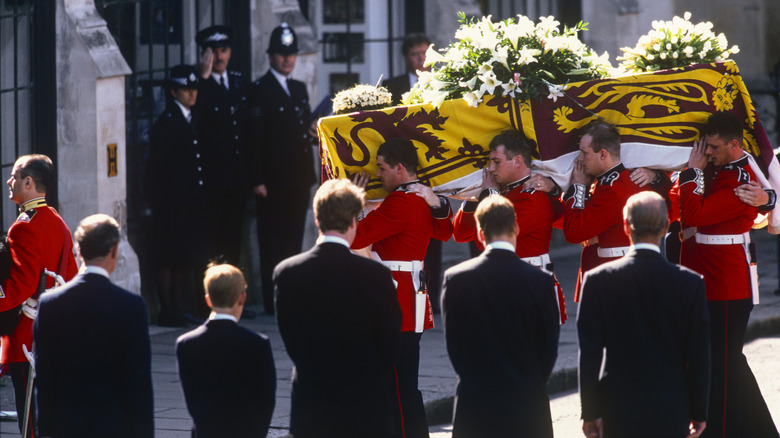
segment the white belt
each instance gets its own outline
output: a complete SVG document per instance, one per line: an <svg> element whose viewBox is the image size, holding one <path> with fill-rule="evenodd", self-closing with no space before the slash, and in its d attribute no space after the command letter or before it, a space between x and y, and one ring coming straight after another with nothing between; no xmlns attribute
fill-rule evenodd
<svg viewBox="0 0 780 438"><path fill-rule="evenodd" d="M709 235L696 232L695 239L697 243L708 245L720 245L743 244L746 242L744 235L740 234L726 235L728 234L718 235Z"/></svg>
<svg viewBox="0 0 780 438"><path fill-rule="evenodd" d="M409 272L420 271L423 267L423 261L413 260L415 261L382 261L382 263L392 271Z"/></svg>
<svg viewBox="0 0 780 438"><path fill-rule="evenodd" d="M684 241L697 234L697 228L695 227L688 227L683 229L680 232L680 241Z"/></svg>
<svg viewBox="0 0 780 438"><path fill-rule="evenodd" d="M597 248L597 253L599 257L604 258L608 258L621 257L628 253L630 249L630 246L625 246L623 247L617 247L603 248L601 247Z"/></svg>
<svg viewBox="0 0 780 438"><path fill-rule="evenodd" d="M420 273L423 268L423 261L414 260L412 261L383 261L381 262L392 271L407 272L411 273L414 288L415 308L415 333L422 333L424 329L426 303L427 301L427 293L419 293L420 289Z"/></svg>
<svg viewBox="0 0 780 438"><path fill-rule="evenodd" d="M520 258L524 261L534 266L543 268L547 266L547 265L551 263L551 258L550 260L549 254L543 254L539 256L528 257Z"/></svg>

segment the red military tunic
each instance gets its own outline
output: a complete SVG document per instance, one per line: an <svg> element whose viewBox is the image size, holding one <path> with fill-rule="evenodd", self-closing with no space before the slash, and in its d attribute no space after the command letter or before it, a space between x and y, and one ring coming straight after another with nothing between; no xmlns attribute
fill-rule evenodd
<svg viewBox="0 0 780 438"><path fill-rule="evenodd" d="M552 225L555 214L549 196L544 192L532 190L523 190L522 185L526 178L515 183L511 184L504 196L512 202L514 206L519 232L516 239L516 252L519 257L533 257L548 253L552 232ZM453 236L457 242L468 242L477 239L476 221L474 214L476 207L470 208L464 204L464 208L460 208L453 219ZM481 251L485 248L478 240L477 245Z"/></svg>
<svg viewBox="0 0 780 438"><path fill-rule="evenodd" d="M42 197L27 202L22 206L23 211L8 230L8 242L12 257L11 276L3 284L4 297L0 299L0 311L10 310L24 302L36 292L44 268L59 274L67 281L74 277L78 270L73 252L73 245L69 230L66 224L54 209L46 205ZM0 363L5 364L27 361L22 348L23 343L31 352L33 320L23 315L12 336L3 336L1 340ZM49 277L47 281L47 288L54 286L54 280Z"/></svg>
<svg viewBox="0 0 780 438"><path fill-rule="evenodd" d="M598 237L598 247L603 248L628 247L630 242L623 229L623 207L630 196L646 189L638 187L630 178L630 172L620 163L597 178L589 198L583 184L573 184L564 195L564 213L563 230L565 239L571 243L580 243ZM579 293L582 276L588 270L619 257L599 257L595 246L588 246L582 252L575 296L575 301L579 301Z"/></svg>
<svg viewBox="0 0 780 438"><path fill-rule="evenodd" d="M733 193L735 188L757 178L749 165L747 156L717 169L705 193L705 184L703 171L691 167L680 174L680 184L679 189L681 222L684 227L697 227L697 233L709 235L735 235L749 232L758 213L758 208L744 203ZM715 245L696 243L694 238L690 238L691 243L683 246L681 256L681 264L704 275L708 300L739 300L751 297L751 283L749 265L743 244Z"/></svg>
<svg viewBox="0 0 780 438"><path fill-rule="evenodd" d="M430 208L423 198L413 193L407 193L403 186L388 195L380 205L359 222L355 239L351 245L352 249L360 249L373 244L372 248L383 261L422 261L425 257L430 238L446 241L452 236L451 210L446 218L433 218ZM402 331L415 331L415 292L410 272L392 271L393 278L398 284L397 288L398 300L403 314ZM433 318L429 297L426 302L424 330L433 328Z"/></svg>
<svg viewBox="0 0 780 438"><path fill-rule="evenodd" d="M523 190L523 184L529 176L507 186L507 192L502 194L513 203L516 215L519 232L516 238L515 247L516 253L520 258L537 257L548 253L552 234L552 227L556 214L555 210L548 194L544 192L531 189ZM476 202L468 201L458 210L453 219L453 236L457 242L464 242L475 241L478 248L484 251L484 246L477 238L477 226L475 216ZM567 318L563 294L559 284L556 279L561 325Z"/></svg>

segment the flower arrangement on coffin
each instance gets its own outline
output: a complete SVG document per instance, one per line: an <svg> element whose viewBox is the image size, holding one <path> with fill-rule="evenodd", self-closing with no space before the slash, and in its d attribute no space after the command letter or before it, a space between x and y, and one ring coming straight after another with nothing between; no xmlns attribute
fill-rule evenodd
<svg viewBox="0 0 780 438"><path fill-rule="evenodd" d="M380 109L390 106L392 102L392 95L385 87L360 84L337 93L332 100L333 104L333 113L337 115L360 111L368 111Z"/></svg>
<svg viewBox="0 0 780 438"><path fill-rule="evenodd" d="M578 23L575 27L559 29L560 23L551 16L543 17L536 23L519 14L516 21L511 18L494 24L489 16L480 20L468 19L460 11L459 18L461 25L455 35L456 41L441 53L430 46L426 54L426 65L432 66L432 72L420 72L418 84L403 98L403 104L430 103L438 108L445 99L462 98L475 108L486 94L509 96L524 101L546 97L555 100L562 95L563 84L605 77L611 68L606 51L601 57L579 40L578 33L586 28L587 23Z"/></svg>
<svg viewBox="0 0 780 438"><path fill-rule="evenodd" d="M694 25L690 20L691 12L685 12L683 17L676 16L670 21L652 21L653 30L640 37L634 48L625 47L621 49L626 55L616 60L622 60L621 67L628 72L650 72L665 69L682 67L698 63L707 63L723 61L731 55L739 52L738 46L734 45L729 50L726 36L722 33L717 35L712 32L713 23L709 22L701 22Z"/></svg>

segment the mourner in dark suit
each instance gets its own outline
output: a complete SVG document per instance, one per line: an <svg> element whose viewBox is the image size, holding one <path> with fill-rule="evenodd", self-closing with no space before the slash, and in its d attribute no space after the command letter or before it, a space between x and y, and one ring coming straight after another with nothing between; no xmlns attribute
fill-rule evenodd
<svg viewBox="0 0 780 438"><path fill-rule="evenodd" d="M289 78L295 66L298 43L294 30L285 23L272 31L268 52L271 68L265 75L252 84L248 92L250 143L252 155L252 183L256 197L257 228L260 252L260 267L264 306L267 313L273 314L273 294L272 275L275 265L283 259L299 253L301 249L311 187L315 180L313 158L309 98L304 83Z"/></svg>
<svg viewBox="0 0 780 438"><path fill-rule="evenodd" d="M12 261L8 278L4 280L0 289L0 308L4 319L8 316L1 341L0 364L7 366L13 385L20 430L27 428L29 438L35 422L35 410L31 408L29 417L25 418L26 391L30 373L30 365L23 348L32 351L33 341L33 325L38 299L42 289L54 286L53 278L40 275L46 270L57 272L67 281L76 275L78 268L72 251L73 246L69 228L54 208L47 205L46 194L56 181L55 168L50 158L44 155L34 154L19 157L14 164L10 177L7 181L10 199L19 206L19 215L9 229L7 239ZM34 408L34 395L30 401Z"/></svg>
<svg viewBox="0 0 780 438"><path fill-rule="evenodd" d="M274 273L278 325L285 346L295 366L293 373L290 431L296 438L361 437L381 438L394 436L393 404L399 403L388 382L392 376L394 363L399 353L402 316L390 270L379 263L350 253L349 245L355 236L358 216L364 205L364 192L350 182L343 179L326 181L314 196L314 212L321 235L319 243L311 250L288 259L279 264Z"/></svg>
<svg viewBox="0 0 780 438"><path fill-rule="evenodd" d="M196 41L201 50L199 94L195 109L198 114L198 130L203 150L209 220L208 240L210 245L209 257L235 264L239 263L243 226L244 208L250 192L247 175L247 158L245 133L246 103L246 94L241 73L228 69L231 57L232 31L228 26L212 26L197 32Z"/></svg>
<svg viewBox="0 0 780 438"><path fill-rule="evenodd" d="M196 112L191 109L199 98L197 70L193 67L179 64L171 69L168 84L169 97L165 112L158 118L152 128L150 154L144 177L144 192L152 211L155 248L154 252L158 293L160 302L159 326L182 326L186 325L185 314L198 314L200 307L200 274L205 267L208 257L208 244L205 238L208 232L206 193L207 182L204 173L206 161L196 127L200 123Z"/></svg>
<svg viewBox="0 0 780 438"><path fill-rule="evenodd" d="M654 192L644 191L630 197L624 208L624 227L631 240L631 248L625 256L594 269L585 274L577 323L580 347L579 379L582 408L583 430L587 437L656 437L674 437L699 436L705 427L710 383L710 322L702 275L670 263L660 253L659 244L668 229L667 207L663 198Z"/></svg>
<svg viewBox="0 0 780 438"><path fill-rule="evenodd" d="M148 332L146 308L143 298L111 283L109 276L115 269L119 255L120 230L116 220L99 213L85 218L74 233L80 256L86 270L64 286L43 295L35 325L35 348L40 436L55 437L121 437L134 438L154 436L153 402L150 341Z"/></svg>
<svg viewBox="0 0 780 438"><path fill-rule="evenodd" d="M241 437L263 437L267 435L275 403L276 380L275 367L270 343L267 337L253 332L237 324L244 307L247 286L242 272L231 264L211 265L206 271L204 281L205 299L212 312L208 321L203 325L179 337L176 343L179 375L188 410L194 421L193 436L198 438Z"/></svg>
<svg viewBox="0 0 780 438"><path fill-rule="evenodd" d="M426 71L431 69L425 66L426 53L431 43L430 39L426 36L422 34L410 34L405 37L401 48L405 63L405 70L403 74L384 80L382 84L385 87L391 92L393 105L399 105L403 94L409 91L418 81L417 70Z"/></svg>
<svg viewBox="0 0 780 438"><path fill-rule="evenodd" d="M480 202L476 212L479 238L487 249L479 256L449 269L445 272L442 290L442 306L448 354L458 378L453 424L453 438L484 437L553 437L550 407L545 385L556 361L559 335L559 315L554 276L522 260L515 253L515 236L518 231L513 203L501 195L491 195Z"/></svg>

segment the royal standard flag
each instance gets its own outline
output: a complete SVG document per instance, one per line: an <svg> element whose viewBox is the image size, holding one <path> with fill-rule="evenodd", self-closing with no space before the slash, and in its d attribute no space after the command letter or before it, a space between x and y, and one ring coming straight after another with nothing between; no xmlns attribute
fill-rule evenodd
<svg viewBox="0 0 780 438"><path fill-rule="evenodd" d="M728 61L722 63L700 64L684 68L567 84L561 97L525 102L502 96L486 96L475 109L461 99L446 101L437 109L428 104L397 107L323 118L318 125L324 179L341 178L365 171L374 177L376 173L376 149L387 139L398 137L411 139L417 148L420 161L418 173L422 182L431 186L437 193L463 199L475 196L481 184L481 169L487 164L490 139L502 130L514 128L523 132L536 146L532 171L552 177L564 190L568 187L581 133L588 123L599 118L615 125L622 136L621 159L627 168L644 167L666 170L680 170L687 164L691 148L708 116L717 111L732 111L744 121L744 148L754 159L752 164L763 186L780 190L780 168L735 63ZM370 199L385 197L379 179L369 180L366 193ZM780 232L780 221L770 217L770 232Z"/></svg>

